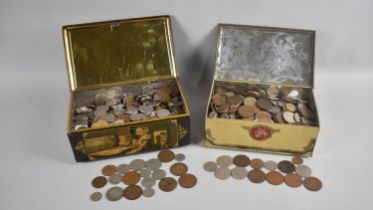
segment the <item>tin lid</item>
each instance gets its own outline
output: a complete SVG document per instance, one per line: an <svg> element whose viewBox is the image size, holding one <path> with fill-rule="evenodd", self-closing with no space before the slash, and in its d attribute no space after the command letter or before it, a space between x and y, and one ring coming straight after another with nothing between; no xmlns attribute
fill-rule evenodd
<svg viewBox="0 0 373 210"><path fill-rule="evenodd" d="M315 31L264 27L236 25L220 24L219 26L216 61L215 66L216 71L214 79L262 82L265 83L276 83L301 86L304 87L313 87L314 51L315 35Z"/></svg>
<svg viewBox="0 0 373 210"><path fill-rule="evenodd" d="M84 87L93 87L99 85L106 85L119 82L144 80L145 81L177 76L173 48L171 29L171 21L169 16L154 17L120 20L93 23L64 26L63 31L65 49L70 87L71 90Z"/></svg>

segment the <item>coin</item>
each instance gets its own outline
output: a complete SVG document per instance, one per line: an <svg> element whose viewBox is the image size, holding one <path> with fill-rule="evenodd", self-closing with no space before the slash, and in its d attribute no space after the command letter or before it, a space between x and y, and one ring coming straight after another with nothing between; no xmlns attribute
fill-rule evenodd
<svg viewBox="0 0 373 210"><path fill-rule="evenodd" d="M221 155L223 156L219 156L216 161L218 165L222 166L223 167L227 167L231 165L233 161L231 157L227 155Z"/></svg>
<svg viewBox="0 0 373 210"><path fill-rule="evenodd" d="M256 104L256 99L253 97L246 97L244 100L244 105L247 106L252 106Z"/></svg>
<svg viewBox="0 0 373 210"><path fill-rule="evenodd" d="M295 164L299 165L303 163L303 160L301 156L300 155L296 155L292 158L292 162Z"/></svg>
<svg viewBox="0 0 373 210"><path fill-rule="evenodd" d="M188 170L187 164L186 166L184 163L176 163L174 164L170 167L170 171L173 175L178 176L179 176L187 172Z"/></svg>
<svg viewBox="0 0 373 210"><path fill-rule="evenodd" d="M108 180L109 180L109 183L114 185L119 184L122 180L122 175L118 174L114 174L110 176Z"/></svg>
<svg viewBox="0 0 373 210"><path fill-rule="evenodd" d="M287 111L285 112L283 112L283 118L286 122L291 123L295 123L294 114L294 113Z"/></svg>
<svg viewBox="0 0 373 210"><path fill-rule="evenodd" d="M295 171L295 167L293 163L289 161L285 160L281 161L278 164L278 168L281 172L286 173L291 173Z"/></svg>
<svg viewBox="0 0 373 210"><path fill-rule="evenodd" d="M303 186L307 189L311 191L317 191L321 189L322 187L322 183L318 178L314 177L308 177L303 180Z"/></svg>
<svg viewBox="0 0 373 210"><path fill-rule="evenodd" d="M129 200L135 200L139 198L142 194L143 192L141 187L137 185L131 185L127 187L123 190L123 196Z"/></svg>
<svg viewBox="0 0 373 210"><path fill-rule="evenodd" d="M215 106L220 106L226 103L226 96L219 94L215 94L212 98L213 104L217 105Z"/></svg>
<svg viewBox="0 0 373 210"><path fill-rule="evenodd" d="M189 174L186 173L182 174L179 178L178 182L181 187L186 188L191 188L195 186L197 182L197 178L193 174Z"/></svg>
<svg viewBox="0 0 373 210"><path fill-rule="evenodd" d="M95 177L91 182L92 186L96 188L100 188L104 187L107 183L107 181L106 177L102 176L97 176L99 177Z"/></svg>
<svg viewBox="0 0 373 210"><path fill-rule="evenodd" d="M266 174L266 178L267 182L273 185L279 185L283 183L283 175L280 173L276 171L271 171Z"/></svg>
<svg viewBox="0 0 373 210"><path fill-rule="evenodd" d="M238 111L239 115L245 118L249 118L253 116L255 113L255 111L253 107L251 106L243 106L245 105L241 106L238 109Z"/></svg>
<svg viewBox="0 0 373 210"><path fill-rule="evenodd" d="M152 171L151 170L146 168L147 169L144 168L142 169L140 169L139 172L142 177L149 177L150 176Z"/></svg>
<svg viewBox="0 0 373 210"><path fill-rule="evenodd" d="M314 119L315 117L314 113L304 104L299 104L298 107L300 114L304 117L308 119Z"/></svg>
<svg viewBox="0 0 373 210"><path fill-rule="evenodd" d="M162 162L169 162L173 160L175 156L175 155L171 150L165 149L167 150L163 150L158 153L158 159Z"/></svg>
<svg viewBox="0 0 373 210"><path fill-rule="evenodd" d="M167 116L171 115L170 111L166 109L162 109L157 111L157 116L161 118L163 117L167 117Z"/></svg>
<svg viewBox="0 0 373 210"><path fill-rule="evenodd" d="M128 164L120 164L121 165L118 165L117 170L119 173L123 173L122 174L130 171L130 168Z"/></svg>
<svg viewBox="0 0 373 210"><path fill-rule="evenodd" d="M151 169L149 170L154 170L160 168L161 166L161 161L158 159L156 158L153 158L149 159L146 163L146 168Z"/></svg>
<svg viewBox="0 0 373 210"><path fill-rule="evenodd" d="M243 102L243 97L239 95L234 95L232 96L231 96L227 98L227 102L230 104L239 105Z"/></svg>
<svg viewBox="0 0 373 210"><path fill-rule="evenodd" d="M93 201L97 201L101 200L102 196L103 195L99 192L94 192L90 195L90 199Z"/></svg>
<svg viewBox="0 0 373 210"><path fill-rule="evenodd" d="M171 177L164 177L166 178L162 178L159 182L159 187L162 191L167 192L173 191L177 186L177 183L175 179Z"/></svg>
<svg viewBox="0 0 373 210"><path fill-rule="evenodd" d="M107 190L109 191L106 192L106 196L109 201L116 201L120 200L123 196L123 189L119 187L113 187Z"/></svg>
<svg viewBox="0 0 373 210"><path fill-rule="evenodd" d="M262 168L264 163L262 162L264 161L258 158L254 158L256 159L252 159L250 162L251 167L255 169L260 169Z"/></svg>
<svg viewBox="0 0 373 210"><path fill-rule="evenodd" d="M264 162L263 166L265 166L263 167L270 171L278 169L277 168L277 163L274 161L271 160Z"/></svg>
<svg viewBox="0 0 373 210"><path fill-rule="evenodd" d="M246 169L242 167L234 167L231 171L231 175L234 179L241 180L245 178L246 178L248 173Z"/></svg>
<svg viewBox="0 0 373 210"><path fill-rule="evenodd" d="M143 191L143 196L146 197L151 197L155 194L155 190L152 188L145 188Z"/></svg>
<svg viewBox="0 0 373 210"><path fill-rule="evenodd" d="M110 176L117 172L117 167L113 165L107 165L103 167L101 171L102 171L102 174L106 176Z"/></svg>
<svg viewBox="0 0 373 210"><path fill-rule="evenodd" d="M125 184L130 185L134 185L134 184L138 183L141 178L141 176L138 172L134 171L130 171L130 172L125 173L123 177L123 180L122 180Z"/></svg>
<svg viewBox="0 0 373 210"><path fill-rule="evenodd" d="M134 159L136 160L132 160L129 165L132 170L137 171L145 167L145 161L141 159Z"/></svg>
<svg viewBox="0 0 373 210"><path fill-rule="evenodd" d="M266 175L262 170L256 169L252 169L252 170L248 172L247 176L250 181L254 183L260 183L264 182L265 178L266 180Z"/></svg>
<svg viewBox="0 0 373 210"><path fill-rule="evenodd" d="M231 175L231 172L229 168L225 167L218 167L214 172L214 176L219 179L224 180L228 179Z"/></svg>
<svg viewBox="0 0 373 210"><path fill-rule="evenodd" d="M260 111L255 114L255 115L257 119L266 119L271 120L272 118L271 114L265 111Z"/></svg>
<svg viewBox="0 0 373 210"><path fill-rule="evenodd" d="M206 162L203 166L204 169L209 172L213 172L217 169L217 165L216 163L212 161L207 161L209 162Z"/></svg>
<svg viewBox="0 0 373 210"><path fill-rule="evenodd" d="M274 98L278 96L280 91L279 90L276 86L271 86L267 89L267 93L269 97Z"/></svg>
<svg viewBox="0 0 373 210"><path fill-rule="evenodd" d="M267 99L265 98L261 98L256 101L256 105L260 108L266 110L270 110L272 107L272 103Z"/></svg>
<svg viewBox="0 0 373 210"><path fill-rule="evenodd" d="M301 186L302 184L302 178L297 174L293 173L289 173L284 176L284 180L285 184L286 184L291 187L295 188Z"/></svg>
<svg viewBox="0 0 373 210"><path fill-rule="evenodd" d="M185 160L185 155L181 153L179 153L175 155L175 160L177 161L181 161Z"/></svg>
<svg viewBox="0 0 373 210"><path fill-rule="evenodd" d="M166 172L164 170L160 169L155 169L152 174L152 178L156 179L154 180L159 180L165 177L166 176Z"/></svg>
<svg viewBox="0 0 373 210"><path fill-rule="evenodd" d="M249 157L248 157L245 155L239 154L241 155L236 155L233 159L233 163L237 166L241 167L245 167L249 165L250 164L250 160Z"/></svg>
<svg viewBox="0 0 373 210"><path fill-rule="evenodd" d="M224 113L228 112L230 108L229 104L222 104L224 105L216 106L216 111L219 113Z"/></svg>
<svg viewBox="0 0 373 210"><path fill-rule="evenodd" d="M106 121L102 120L98 120L98 121L92 124L91 127L92 128L100 128L105 127L109 125Z"/></svg>
<svg viewBox="0 0 373 210"><path fill-rule="evenodd" d="M286 103L285 105L285 109L290 112L294 112L298 109L297 108L294 104L290 103Z"/></svg>
<svg viewBox="0 0 373 210"><path fill-rule="evenodd" d="M309 166L304 165L300 165L298 166L297 166L295 171L296 171L297 174L303 177L307 177L311 176L312 172L311 168L307 167Z"/></svg>
<svg viewBox="0 0 373 210"><path fill-rule="evenodd" d="M156 182L155 179L151 178L144 178L143 180L142 178L141 185L144 186L146 188L148 188L154 186Z"/></svg>

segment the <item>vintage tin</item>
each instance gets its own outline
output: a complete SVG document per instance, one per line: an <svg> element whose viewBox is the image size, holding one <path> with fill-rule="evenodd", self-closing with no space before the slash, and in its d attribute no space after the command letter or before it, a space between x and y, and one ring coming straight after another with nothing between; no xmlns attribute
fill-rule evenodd
<svg viewBox="0 0 373 210"><path fill-rule="evenodd" d="M306 156L312 156L319 130L319 120L313 92L315 31L305 30L224 24L219 24L218 29L217 48L214 65L214 78L207 108L205 126L205 142L207 146L242 149L290 154L300 154ZM225 98L233 97L230 95L235 95L236 107L231 104L216 105L219 98L219 103L224 103ZM259 105L271 107L260 114L268 118L259 118L258 112L263 110L257 109ZM238 114L234 111L245 105L253 107L248 110L246 106L240 110L246 111ZM263 97L262 102L270 100L271 104L258 104L259 99ZM279 95L269 97L269 89ZM212 97L216 98L215 104ZM306 113L309 109L312 113ZM242 102L247 99L247 103Z"/></svg>
<svg viewBox="0 0 373 210"><path fill-rule="evenodd" d="M178 70L176 66L171 25L171 20L169 16L158 16L141 18L109 21L65 26L63 28L63 34L70 89L70 100L68 118L67 133L76 161L88 161L111 157L121 156L181 146L189 144L190 118L190 112L180 84ZM102 124L97 117L98 109L98 94L104 98L114 97L111 102L103 101L106 117L117 117L124 112L122 117L131 118L131 120L106 121ZM158 109L148 111L149 117L144 114L137 115L132 119L129 113L129 106L132 106L132 112L140 113L140 109L133 111L133 107L146 102L147 109ZM159 97L155 100L155 94L160 94L160 89L169 91L165 101L159 102ZM182 107L171 114L156 112L162 109L170 109L176 106ZM82 126L77 123L78 119L85 122ZM80 112L76 111L80 107L84 107ZM180 100L177 106L174 99ZM112 106L120 104L114 110ZM85 113L88 109L91 112Z"/></svg>

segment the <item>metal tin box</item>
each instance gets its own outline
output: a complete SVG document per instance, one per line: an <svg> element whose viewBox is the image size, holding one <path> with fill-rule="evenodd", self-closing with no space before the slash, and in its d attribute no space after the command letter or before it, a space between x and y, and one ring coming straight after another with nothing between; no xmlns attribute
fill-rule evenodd
<svg viewBox="0 0 373 210"><path fill-rule="evenodd" d="M279 28L222 24L218 26L217 50L214 65L215 73L207 109L205 127L206 133L205 140L206 146L219 147L226 147L278 153L299 154L306 156L312 156L319 130L319 120L313 92L315 31Z"/></svg>
<svg viewBox="0 0 373 210"><path fill-rule="evenodd" d="M180 85L175 60L171 24L171 20L169 16L153 17L119 20L66 26L62 27L70 88L70 100L68 117L67 132L75 157L76 161L87 161L110 157L127 155L190 144L189 131L190 112Z"/></svg>

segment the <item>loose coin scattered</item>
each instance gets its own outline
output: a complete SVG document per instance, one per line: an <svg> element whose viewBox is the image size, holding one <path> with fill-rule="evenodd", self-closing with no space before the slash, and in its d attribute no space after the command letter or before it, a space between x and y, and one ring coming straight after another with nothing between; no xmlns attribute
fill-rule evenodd
<svg viewBox="0 0 373 210"><path fill-rule="evenodd" d="M114 174L110 176L108 180L109 180L109 183L114 185L119 184L122 180L122 175L118 174Z"/></svg>
<svg viewBox="0 0 373 210"><path fill-rule="evenodd" d="M219 156L216 160L217 164L223 167L227 167L230 166L233 162L232 158L230 156L226 155L221 155L223 156Z"/></svg>
<svg viewBox="0 0 373 210"><path fill-rule="evenodd" d="M270 171L278 169L276 168L278 167L276 162L271 160L264 162L263 167L264 165L264 168Z"/></svg>
<svg viewBox="0 0 373 210"><path fill-rule="evenodd" d="M293 163L289 161L285 160L281 161L278 164L278 168L281 172L286 173L291 173L295 171L295 167Z"/></svg>
<svg viewBox="0 0 373 210"><path fill-rule="evenodd" d="M143 180L142 178L141 184L143 187L148 188L152 187L154 186L156 182L155 179L151 178L144 178Z"/></svg>
<svg viewBox="0 0 373 210"><path fill-rule="evenodd" d="M303 177L307 177L311 176L312 172L311 168L307 167L309 166L304 165L300 165L296 167L296 173L301 176Z"/></svg>
<svg viewBox="0 0 373 210"><path fill-rule="evenodd" d="M166 178L162 178L159 182L159 188L163 191L168 192L172 191L177 187L177 183L175 179L171 177L164 177Z"/></svg>
<svg viewBox="0 0 373 210"><path fill-rule="evenodd" d="M187 173L183 174L179 177L179 185L184 188L191 188L195 186L197 182L197 177L192 174L185 174Z"/></svg>
<svg viewBox="0 0 373 210"><path fill-rule="evenodd" d="M96 188L100 188L104 187L107 183L107 181L106 177L102 176L97 176L99 177L95 177L91 182L92 186Z"/></svg>
<svg viewBox="0 0 373 210"><path fill-rule="evenodd" d="M101 200L102 196L103 195L99 192L95 192L90 195L90 199L93 201L97 201Z"/></svg>
<svg viewBox="0 0 373 210"><path fill-rule="evenodd" d="M170 167L170 171L173 175L178 176L179 176L187 172L188 170L187 164L186 166L184 163L176 163L174 164Z"/></svg>
<svg viewBox="0 0 373 210"><path fill-rule="evenodd" d="M142 169L140 169L139 172L142 177L149 177L151 175L152 171L150 169L144 168Z"/></svg>
<svg viewBox="0 0 373 210"><path fill-rule="evenodd" d="M131 161L129 165L132 170L137 171L145 167L145 161L141 159L136 159L132 161Z"/></svg>
<svg viewBox="0 0 373 210"><path fill-rule="evenodd" d="M234 179L241 180L245 178L246 178L248 173L246 169L242 167L236 167L231 170L231 175Z"/></svg>
<svg viewBox="0 0 373 210"><path fill-rule="evenodd" d="M106 192L106 196L109 201L116 201L120 200L123 196L123 189L119 187L113 187L107 190L109 191Z"/></svg>
<svg viewBox="0 0 373 210"><path fill-rule="evenodd" d="M173 160L175 156L175 155L171 150L165 149L167 150L162 150L162 151L158 153L158 159L162 162L169 162Z"/></svg>
<svg viewBox="0 0 373 210"><path fill-rule="evenodd" d="M266 174L266 178L267 182L273 185L279 185L283 183L283 175L280 173L276 171L271 171Z"/></svg>
<svg viewBox="0 0 373 210"><path fill-rule="evenodd" d="M245 167L249 165L250 164L250 160L249 157L248 157L245 155L236 155L233 159L233 163L237 166L241 167Z"/></svg>
<svg viewBox="0 0 373 210"><path fill-rule="evenodd" d="M301 156L300 155L296 155L292 158L292 162L295 164L299 165L303 163L303 160Z"/></svg>
<svg viewBox="0 0 373 210"><path fill-rule="evenodd" d="M118 172L124 174L122 173L126 173L130 171L130 168L128 164L120 164L119 166L118 164L117 170Z"/></svg>
<svg viewBox="0 0 373 210"><path fill-rule="evenodd" d="M263 160L259 159L260 158L254 158L256 159L252 159L250 162L251 167L255 169L259 169L263 168Z"/></svg>
<svg viewBox="0 0 373 210"><path fill-rule="evenodd" d="M117 172L117 167L113 165L107 165L103 167L102 170L102 174L106 176L110 176Z"/></svg>
<svg viewBox="0 0 373 210"><path fill-rule="evenodd" d="M155 194L155 190L152 188L145 188L143 191L143 196L146 197L151 197Z"/></svg>
<svg viewBox="0 0 373 210"><path fill-rule="evenodd" d="M130 172L125 173L123 177L123 182L128 185L133 185L139 182L139 181L141 177L141 176L138 172L134 171L130 171Z"/></svg>
<svg viewBox="0 0 373 210"><path fill-rule="evenodd" d="M314 177L308 177L303 180L303 186L307 189L311 191L317 191L321 189L322 187L322 183L318 178Z"/></svg>
<svg viewBox="0 0 373 210"><path fill-rule="evenodd" d="M251 182L256 183L260 183L264 182L266 178L266 174L261 170L257 169L252 169L254 170L249 171L247 175L248 178Z"/></svg>
<svg viewBox="0 0 373 210"><path fill-rule="evenodd" d="M229 168L225 167L218 167L214 172L214 176L219 179L224 180L228 179L231 175L231 172Z"/></svg>
<svg viewBox="0 0 373 210"><path fill-rule="evenodd" d="M217 169L217 165L216 163L212 161L207 161L209 162L206 162L203 166L204 169L209 172L213 172Z"/></svg>
<svg viewBox="0 0 373 210"><path fill-rule="evenodd" d="M135 200L139 198L142 194L143 193L142 188L137 185L131 185L127 187L123 190L123 196L129 200Z"/></svg>
<svg viewBox="0 0 373 210"><path fill-rule="evenodd" d="M185 159L185 155L181 153L179 153L175 155L175 160L178 161L184 161Z"/></svg>
<svg viewBox="0 0 373 210"><path fill-rule="evenodd" d="M301 186L302 184L302 178L297 174L293 173L289 173L284 176L284 180L285 184L286 184L291 187L295 188Z"/></svg>
<svg viewBox="0 0 373 210"><path fill-rule="evenodd" d="M164 170L160 169L155 169L157 170L154 170L152 174L152 178L156 179L154 180L159 180L165 177L166 176L166 172Z"/></svg>
<svg viewBox="0 0 373 210"><path fill-rule="evenodd" d="M146 168L152 170L153 170L157 169L161 167L161 162L160 160L156 158L151 158L153 159L149 159L146 163Z"/></svg>

